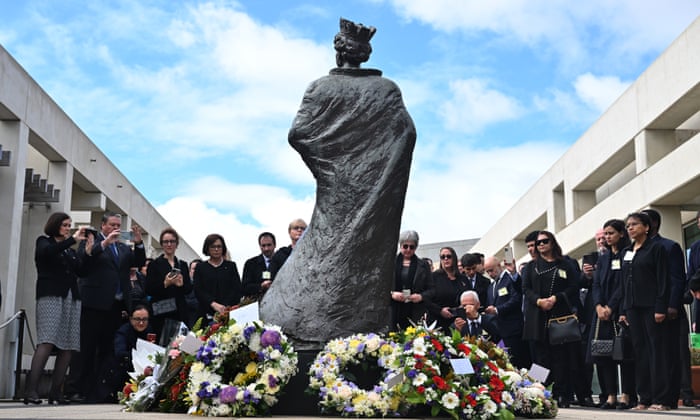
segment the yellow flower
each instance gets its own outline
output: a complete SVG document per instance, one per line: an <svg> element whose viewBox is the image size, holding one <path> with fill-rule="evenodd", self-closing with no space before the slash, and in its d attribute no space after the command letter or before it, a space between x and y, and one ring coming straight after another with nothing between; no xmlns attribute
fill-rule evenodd
<svg viewBox="0 0 700 420"><path fill-rule="evenodd" d="M406 334L415 334L416 330L415 327L411 326L410 326L405 329Z"/></svg>
<svg viewBox="0 0 700 420"><path fill-rule="evenodd" d="M235 377L233 383L236 385L244 385L246 380L246 375L245 375L242 373L238 373Z"/></svg>
<svg viewBox="0 0 700 420"><path fill-rule="evenodd" d="M367 397L363 394L360 394L358 395L352 399L352 401L353 405L357 405L364 401L366 398Z"/></svg>
<svg viewBox="0 0 700 420"><path fill-rule="evenodd" d="M349 347L355 349L353 348L357 348L360 344L361 343L360 340L354 339L349 342Z"/></svg>
<svg viewBox="0 0 700 420"><path fill-rule="evenodd" d="M257 364L254 362L249 362L245 369L246 374L251 376L256 374L257 372Z"/></svg>

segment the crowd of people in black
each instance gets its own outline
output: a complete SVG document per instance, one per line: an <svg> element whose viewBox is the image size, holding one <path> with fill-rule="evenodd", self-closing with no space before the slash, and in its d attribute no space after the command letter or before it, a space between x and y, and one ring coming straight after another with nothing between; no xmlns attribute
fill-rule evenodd
<svg viewBox="0 0 700 420"><path fill-rule="evenodd" d="M432 323L444 329L455 328L465 335L474 335L502 343L508 350L512 363L519 368L530 368L533 363L550 370L546 383L551 384L560 408L571 404L606 409L665 411L677 408L679 403L690 407L694 406L690 375L689 324L685 306L700 296L700 240L692 245L686 270L684 253L679 244L659 235L660 215L654 208L627 215L626 220L614 219L606 221L595 236L598 250L583 257L582 264L564 254L554 234L547 231L533 231L524 239L531 259L516 268L515 261L468 252L459 259L452 247L440 248L439 262L434 270L430 259L416 257L419 236L414 230L401 233L396 268L394 289L391 293L393 322L398 329L421 322ZM569 318L576 314L581 339L562 343L551 340L551 321ZM615 338L623 346L613 359L613 351L591 353L592 341L612 342ZM593 402L592 387L594 371L600 387L599 402ZM696 219L700 228L700 211Z"/></svg>
<svg viewBox="0 0 700 420"><path fill-rule="evenodd" d="M689 369L688 320L684 305L700 297L700 240L692 246L686 273L683 251L678 244L659 235L660 215L650 208L621 220L608 220L596 235L597 251L584 257L582 265L565 255L552 232L535 230L524 239L532 260L517 267L515 261L471 252L459 257L452 247L441 247L435 269L431 260L416 256L420 236L414 231L401 232L390 301L393 328L402 329L419 322L503 343L515 367L530 368L533 362L551 371L547 379L561 408L576 404L607 409L664 410L693 404ZM227 257L226 241L219 233L206 236L201 253L209 258L186 263L175 255L181 238L173 228L165 228L158 237L163 253L154 259L147 258L138 225L131 228L130 246L124 242L120 214L105 213L99 230L83 227L73 230L70 215L56 212L49 217L42 236L37 239L35 258L38 275L36 286L38 344L26 382L25 405L42 403L37 386L51 352L57 350L48 403L113 402L130 366L131 351L138 337L165 345L179 323L192 327L198 318L210 319L247 299L260 299L308 226L302 219L293 219L288 228L291 244L276 250L275 235L265 231L257 237L261 253L245 262L241 279L237 265ZM582 340L560 344L550 343L549 320L577 314ZM627 356L620 360L591 354L591 340L610 340L615 336L628 337ZM591 387L595 364L600 389L599 404L593 402Z"/></svg>

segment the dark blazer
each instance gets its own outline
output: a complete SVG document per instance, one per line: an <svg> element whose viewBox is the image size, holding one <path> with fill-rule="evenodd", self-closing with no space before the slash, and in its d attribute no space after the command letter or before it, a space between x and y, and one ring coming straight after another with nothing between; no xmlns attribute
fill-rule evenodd
<svg viewBox="0 0 700 420"><path fill-rule="evenodd" d="M499 324L497 321L496 317L490 314L480 314L479 326L476 333L476 337L483 337L485 331L490 341L497 343L501 340L501 334L499 330ZM463 318L467 321L460 331L460 333L463 337L470 336L470 319ZM455 328L453 323L450 328Z"/></svg>
<svg viewBox="0 0 700 420"><path fill-rule="evenodd" d="M411 281L411 292L421 294L423 301L419 303L406 303L391 301L392 307L392 322L391 327L394 328L398 324L402 328L410 326L409 319L416 323L428 312L426 301L431 298L431 294L434 289L434 284L431 270L429 266L426 262L414 255L411 261L411 266L415 268L415 273ZM403 291L400 272L404 255L399 254L396 259L396 265L393 291ZM413 269L411 267L409 275Z"/></svg>
<svg viewBox="0 0 700 420"><path fill-rule="evenodd" d="M172 298L175 299L177 311L169 313L159 314L157 317L173 319L188 323L189 317L186 295L194 289L189 275L188 262L176 258L176 268L180 269L183 279L183 287L177 287L172 285L167 288L164 287L164 280L167 274L171 272L172 268L169 262L165 256L162 254L148 265L146 283L146 293L152 297L151 302L157 302ZM156 332L161 333L158 330L161 325L156 325Z"/></svg>
<svg viewBox="0 0 700 420"><path fill-rule="evenodd" d="M264 255L260 254L247 260L244 265L242 279L243 292L245 296L255 296L262 293L261 284L263 281L263 273L266 271L270 271L266 265ZM273 265L271 261L269 265Z"/></svg>
<svg viewBox="0 0 700 420"><path fill-rule="evenodd" d="M522 302L522 294L519 293L511 276L505 269L501 275L488 289L488 293L487 306L492 305L496 307L498 324L500 335L505 337L518 336L522 334L523 325Z"/></svg>
<svg viewBox="0 0 700 420"><path fill-rule="evenodd" d="M476 291L480 301L480 305L482 309L486 307L486 304L488 300L488 290L491 285L491 281L486 277L481 274L476 273L476 278L475 287L472 288L471 279L467 278L467 282L468 290L472 290Z"/></svg>
<svg viewBox="0 0 700 420"><path fill-rule="evenodd" d="M71 247L76 242L73 236L57 243L54 237L40 236L36 239L35 256L35 263L37 270L36 298L47 296L55 296L66 297L70 289L73 299L80 299L77 280L78 274L82 266L82 261Z"/></svg>
<svg viewBox="0 0 700 420"><path fill-rule="evenodd" d="M700 269L700 239L691 245L690 250L688 261L687 275L686 280L689 281L692 276ZM696 300L693 306L694 315L693 319L700 320L700 301ZM700 332L700 321L696 325L696 332ZM692 303L692 295L691 298Z"/></svg>
<svg viewBox="0 0 700 420"><path fill-rule="evenodd" d="M130 322L126 322L117 329L114 340L114 354L117 358L117 360L128 359L130 362L132 358L132 349L136 348L137 339L140 338L146 341L148 333L154 332L151 328L150 323L143 332L137 332L133 327Z"/></svg>
<svg viewBox="0 0 700 420"><path fill-rule="evenodd" d="M535 270L537 259L529 262L524 273L523 288L525 303L525 321L523 331L523 339L545 341L545 325L550 318L568 315L574 309L572 303L578 300L579 282L579 272L565 258L557 261L554 275L555 281L554 287L551 287L552 274L539 276ZM537 307L537 299L550 297L550 287L557 300L555 305L550 311L546 312Z"/></svg>
<svg viewBox="0 0 700 420"><path fill-rule="evenodd" d="M461 294L465 291L469 290L467 278L459 272L454 280L449 280L447 274L441 271L437 271L432 274L434 286L433 291L429 293L425 302L429 312L428 322L437 321L438 326L442 327L445 332L453 321L453 318L447 319L442 317L440 312L443 307L455 308L459 306L459 301Z"/></svg>
<svg viewBox="0 0 700 420"><path fill-rule="evenodd" d="M194 285L195 294L199 303L198 317L203 317L207 315L213 315L214 311L210 304L215 301L226 306L232 306L238 304L243 295L241 282L236 265L233 261L224 260L220 266L216 267L205 261L198 264L195 269L195 275L196 281Z"/></svg>
<svg viewBox="0 0 700 420"><path fill-rule="evenodd" d="M683 296L687 287L685 268L685 259L683 251L678 243L667 238L665 238L657 234L654 237L650 238L653 242L657 242L661 244L667 253L668 257L669 283L669 306L680 311L682 304Z"/></svg>
<svg viewBox="0 0 700 420"><path fill-rule="evenodd" d="M129 272L131 267L142 267L145 263L146 256L143 244L135 246L134 251L126 244L120 242L116 243L118 250L118 256L115 260L114 254L110 248L102 250L101 241L105 238L99 233L92 248L92 255L87 255L85 251L86 241L81 241L78 250L78 256L84 261L84 276L79 279L79 287L82 300L82 306L99 310L111 310L118 288L124 292L129 291Z"/></svg>
<svg viewBox="0 0 700 420"><path fill-rule="evenodd" d="M622 271L621 307L620 313L626 316L626 310L632 308L653 308L655 313L667 313L670 291L668 265L668 254L660 243L647 239L636 252L632 261L625 261L626 254L633 249L633 244L621 251L622 261Z"/></svg>
<svg viewBox="0 0 700 420"><path fill-rule="evenodd" d="M269 269L271 273L271 277L274 281L274 279L277 273L285 263L287 259L291 254L293 249L291 245L279 248L273 255L271 259Z"/></svg>

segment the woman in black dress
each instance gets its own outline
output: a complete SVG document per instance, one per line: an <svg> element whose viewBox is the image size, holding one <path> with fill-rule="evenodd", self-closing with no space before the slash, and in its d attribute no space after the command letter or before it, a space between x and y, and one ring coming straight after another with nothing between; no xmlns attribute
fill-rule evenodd
<svg viewBox="0 0 700 420"><path fill-rule="evenodd" d="M459 298L464 291L469 290L467 278L459 272L457 262L457 256L455 250L450 247L442 247L439 254L440 260L440 268L433 273L434 290L427 297L426 304L429 311L429 323L436 321L438 326L447 334L449 334L449 328L455 317L455 311L460 305Z"/></svg>
<svg viewBox="0 0 700 420"><path fill-rule="evenodd" d="M162 330L167 319L188 323L190 318L186 299L186 295L191 292L193 287L190 278L187 262L177 258L175 253L179 244L179 235L173 228L165 228L160 235L160 243L164 252L149 264L147 270L146 292L152 297L151 303L152 313L150 325L163 344Z"/></svg>
<svg viewBox="0 0 700 420"><path fill-rule="evenodd" d="M525 319L523 339L533 341L533 362L550 369L551 373L546 383L554 383L553 388L554 397L558 400L559 407L569 407L570 401L572 379L568 373L572 365L577 362L574 355L581 353L573 346L580 346L580 342L553 345L549 343L548 319L564 316L573 313L572 302L578 299L579 281L579 273L570 261L562 255L562 251L553 234L547 231L541 231L537 234L535 259L528 264L523 281L523 290L525 301Z"/></svg>
<svg viewBox="0 0 700 420"><path fill-rule="evenodd" d="M592 300L595 310L590 331L590 339L595 338L596 327L598 330L598 339L609 340L617 333L616 328L620 328L616 324L619 314L620 293L622 260L622 250L629 246L630 242L623 220L613 219L606 222L603 227L603 237L608 251L602 254L597 261L592 286ZM634 361L626 361L621 363L622 381L622 393L618 402L617 397L617 363L610 357L593 358L600 378L601 394L607 397L606 401L600 405L602 409L628 409L636 394L634 382Z"/></svg>
<svg viewBox="0 0 700 420"><path fill-rule="evenodd" d="M39 381L50 354L56 347L57 355L52 376L48 402L52 404L63 404L68 402L62 398L62 386L72 353L80 350L80 323L81 303L78 291L77 280L81 262L72 246L81 240L85 240L85 226L79 229L71 236L71 218L67 213L58 212L51 214L44 228L45 235L36 239L35 260L38 276L36 286L36 317L38 344L32 359L31 370L27 378L24 404L39 404L43 401L38 396ZM89 234L88 245L92 245L93 236Z"/></svg>
<svg viewBox="0 0 700 420"><path fill-rule="evenodd" d="M195 275L196 281L194 287L195 294L199 303L199 316L210 318L216 313L225 313L230 307L239 303L243 295L241 280L235 262L223 259L227 251L224 239L220 234L210 234L205 239L202 252L210 258L198 264L195 269Z"/></svg>
<svg viewBox="0 0 700 420"><path fill-rule="evenodd" d="M433 288L432 274L430 268L426 262L415 255L419 239L418 233L414 231L405 231L400 234L399 243L400 251L396 259L394 285L391 295L392 302L392 328L406 329L412 323L418 323L428 312L424 301Z"/></svg>
<svg viewBox="0 0 700 420"><path fill-rule="evenodd" d="M670 291L667 253L661 243L649 240L648 233L651 221L646 213L631 213L626 220L626 229L633 244L622 251L622 276L620 322L629 325L631 341L634 351L637 393L639 397L639 403L631 410L642 410L663 411L671 409L664 404L669 391L668 374L664 370L665 358L678 356L666 355L664 351L663 338Z"/></svg>

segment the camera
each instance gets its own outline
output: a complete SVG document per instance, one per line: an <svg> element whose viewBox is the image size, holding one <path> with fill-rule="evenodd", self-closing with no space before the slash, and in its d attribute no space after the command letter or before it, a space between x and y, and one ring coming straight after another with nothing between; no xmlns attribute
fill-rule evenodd
<svg viewBox="0 0 700 420"><path fill-rule="evenodd" d="M132 241L133 239L133 232L131 231L120 231L120 240L123 241Z"/></svg>
<svg viewBox="0 0 700 420"><path fill-rule="evenodd" d="M88 235L92 234L94 239L97 239L98 235L98 233L97 229L91 226L86 226L84 231L86 235Z"/></svg>
<svg viewBox="0 0 700 420"><path fill-rule="evenodd" d="M466 312L464 308L462 307L456 307L454 308L450 308L449 311L453 316L453 317L457 317L465 319L467 318Z"/></svg>

